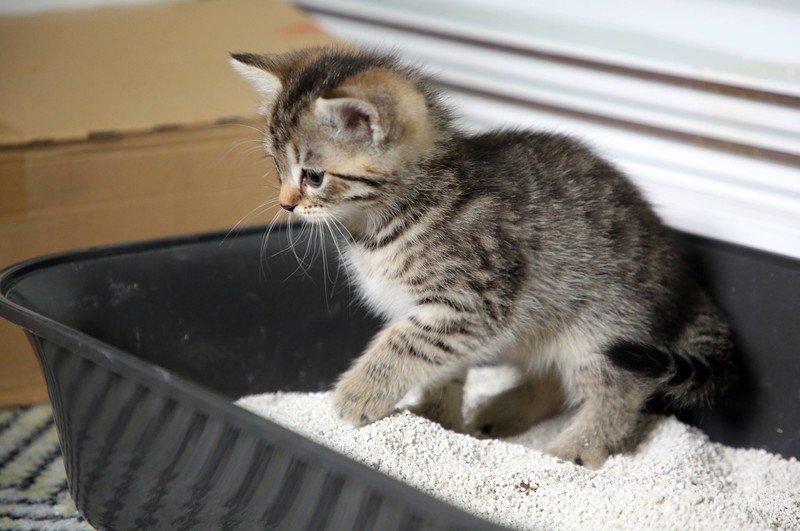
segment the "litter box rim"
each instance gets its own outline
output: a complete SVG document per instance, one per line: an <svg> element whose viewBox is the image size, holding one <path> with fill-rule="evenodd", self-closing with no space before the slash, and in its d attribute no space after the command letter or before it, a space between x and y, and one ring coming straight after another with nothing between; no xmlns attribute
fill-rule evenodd
<svg viewBox="0 0 800 531"><path fill-rule="evenodd" d="M238 431L270 442L297 455L299 459L327 468L331 474L362 483L366 492L373 491L385 496L402 510L423 519L421 529L505 529L490 522L480 519L371 468L366 466L234 404L222 394L140 358L135 355L36 312L8 298L9 294L19 282L37 272L61 265L163 249L225 239L230 231L213 231L196 234L165 237L128 243L105 245L51 254L23 261L0 270L0 316L22 328L28 336L45 374L65 463L74 462L75 456L68 455L63 442L67 436L62 414L55 410L62 406L54 391L54 383L48 373L47 344L55 346L168 399L189 407L210 418L220 420ZM85 511L82 501L87 493L79 492L73 477L74 470L66 466L70 492L79 510L89 523L97 522L96 515ZM264 227L252 227L239 231L240 236L263 232ZM281 225L272 231L285 231L289 225Z"/></svg>

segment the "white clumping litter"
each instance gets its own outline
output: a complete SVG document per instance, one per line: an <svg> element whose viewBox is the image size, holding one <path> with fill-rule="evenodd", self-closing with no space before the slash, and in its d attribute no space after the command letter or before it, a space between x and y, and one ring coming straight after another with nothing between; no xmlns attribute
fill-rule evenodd
<svg viewBox="0 0 800 531"><path fill-rule="evenodd" d="M800 529L800 462L758 450L736 449L711 442L702 432L671 417L654 418L648 433L633 453L612 456L598 472L558 460L539 451L568 420L567 414L545 421L519 436L503 440L482 440L442 429L438 424L404 411L357 430L343 422L333 412L329 393L272 393L242 398L237 404L345 455L464 510L501 525L518 529ZM480 369L480 376L470 373L464 407L472 407L486 397L487 389L498 390L492 376L507 377L493 369Z"/></svg>

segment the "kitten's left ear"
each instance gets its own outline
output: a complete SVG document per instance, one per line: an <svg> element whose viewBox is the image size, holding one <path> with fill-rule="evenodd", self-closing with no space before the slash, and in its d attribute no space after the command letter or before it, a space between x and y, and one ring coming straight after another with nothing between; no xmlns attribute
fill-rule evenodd
<svg viewBox="0 0 800 531"><path fill-rule="evenodd" d="M377 107L361 99L344 97L338 98L321 98L316 99L315 108L316 114L321 121L332 126L336 129L337 134L343 134L363 142L380 143L384 138L385 132Z"/></svg>
<svg viewBox="0 0 800 531"><path fill-rule="evenodd" d="M263 115L268 115L282 87L282 83L279 77L268 70L269 65L266 61L267 57L254 54L231 54L231 65L242 77L251 83L251 84L262 97L262 104L258 112Z"/></svg>

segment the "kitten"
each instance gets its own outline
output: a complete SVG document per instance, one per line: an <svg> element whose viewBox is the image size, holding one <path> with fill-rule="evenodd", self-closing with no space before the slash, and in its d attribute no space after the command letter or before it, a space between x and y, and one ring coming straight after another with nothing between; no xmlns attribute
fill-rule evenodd
<svg viewBox="0 0 800 531"><path fill-rule="evenodd" d="M596 469L631 436L647 400L658 394L679 405L701 404L726 387L731 374L731 340L726 322L672 244L670 233L630 181L607 162L570 137L538 132L500 130L474 135L459 130L436 90L414 69L399 63L394 56L371 52L317 48L281 55L233 54L232 65L261 93L266 124L265 149L274 159L280 181L280 204L307 222L336 224L346 238L345 264L367 304L386 319L386 326L335 385L333 404L339 416L359 427L386 416L411 389L421 389L425 399L417 411L453 429L500 436L520 431L564 407L575 408L575 414L547 451L553 455ZM460 401L466 372L472 365L513 364L524 376L521 383L485 406L464 427Z"/></svg>

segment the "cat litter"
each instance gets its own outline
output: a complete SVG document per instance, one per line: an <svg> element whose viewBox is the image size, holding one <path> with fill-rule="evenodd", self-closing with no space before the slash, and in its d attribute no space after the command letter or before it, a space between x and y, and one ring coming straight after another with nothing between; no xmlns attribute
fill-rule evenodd
<svg viewBox="0 0 800 531"><path fill-rule="evenodd" d="M632 453L613 455L598 472L562 461L540 451L568 420L567 413L541 423L522 435L504 440L482 440L449 431L432 422L404 411L357 430L337 418L331 406L329 393L271 393L242 398L237 404L433 496L487 520L515 529L800 529L800 462L760 450L731 448L708 440L704 433L671 417L653 417L641 442ZM482 368L469 373L464 407L470 409L486 397L487 391L507 375L496 369Z"/></svg>

